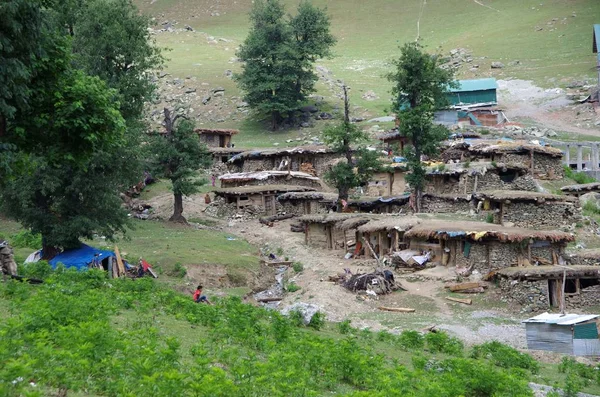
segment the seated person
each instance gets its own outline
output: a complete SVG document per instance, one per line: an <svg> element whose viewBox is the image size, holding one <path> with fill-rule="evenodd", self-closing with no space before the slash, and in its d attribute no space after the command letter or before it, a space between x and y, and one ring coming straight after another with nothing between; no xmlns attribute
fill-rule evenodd
<svg viewBox="0 0 600 397"><path fill-rule="evenodd" d="M205 295L202 295L202 291L203 287L200 285L199 285L194 293L193 298L193 300L197 303L204 303L211 304Z"/></svg>

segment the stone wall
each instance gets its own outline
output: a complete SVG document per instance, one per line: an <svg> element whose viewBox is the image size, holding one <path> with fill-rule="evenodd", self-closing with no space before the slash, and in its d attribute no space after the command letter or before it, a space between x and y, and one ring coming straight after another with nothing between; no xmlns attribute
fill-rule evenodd
<svg viewBox="0 0 600 397"><path fill-rule="evenodd" d="M317 248L327 249L328 245L327 232L326 225L319 223L309 223L307 230L308 235L307 242L309 246Z"/></svg>
<svg viewBox="0 0 600 397"><path fill-rule="evenodd" d="M427 176L424 192L428 193L447 194L470 194L476 191L499 190L516 190L537 191L537 185L534 179L530 174L518 175L510 182L504 182L499 175L499 170L489 170L483 175L471 175L465 174L459 175L433 175Z"/></svg>
<svg viewBox="0 0 600 397"><path fill-rule="evenodd" d="M581 220L581 210L579 206L572 203L564 202L551 202L549 201L541 204L537 204L530 202L512 202L509 204L503 204L503 212L502 223L510 222L516 227L520 227L534 229L559 229L565 226L569 226L578 222ZM500 215L498 211L495 215L495 222L500 223Z"/></svg>
<svg viewBox="0 0 600 397"><path fill-rule="evenodd" d="M199 137L200 142L201 142L207 145L205 146L212 147L219 147L219 135L215 134L200 134Z"/></svg>
<svg viewBox="0 0 600 397"><path fill-rule="evenodd" d="M281 212L286 214L303 215L308 214L305 210L305 205L310 205L310 214L325 214L329 212L329 205L325 203L322 203L317 200L287 200L283 201L279 201Z"/></svg>
<svg viewBox="0 0 600 397"><path fill-rule="evenodd" d="M3 273L11 275L17 275L17 266L14 258L12 249L7 243L0 241L0 274Z"/></svg>
<svg viewBox="0 0 600 397"><path fill-rule="evenodd" d="M524 308L526 312L544 312L549 309L548 292L548 280L532 281L522 281L503 278L499 280L498 285L501 291L503 300L509 303L513 308L515 303Z"/></svg>
<svg viewBox="0 0 600 397"><path fill-rule="evenodd" d="M576 309L581 307L592 306L597 306L600 301L600 285L597 285L582 289L581 289L579 294L567 295L565 297L566 308Z"/></svg>
<svg viewBox="0 0 600 397"><path fill-rule="evenodd" d="M249 172L267 170L277 170L284 159L290 161L290 171L300 171L300 167L302 163L311 163L317 174L317 176L322 177L324 173L328 170L333 160L339 158L341 155L334 153L320 153L316 154L307 154L281 155L250 159L245 159L241 164L237 166L238 172Z"/></svg>
<svg viewBox="0 0 600 397"><path fill-rule="evenodd" d="M443 198L439 197L423 196L421 203L421 211L425 213L451 213L460 212L469 213L472 207L470 201L459 199L461 200L455 200L451 198Z"/></svg>
<svg viewBox="0 0 600 397"><path fill-rule="evenodd" d="M555 157L541 153L534 153L533 161L534 163L533 172L538 179L562 179L564 176L564 170L561 157ZM507 163L515 163L525 165L529 170L531 167L531 154L504 153L501 158L500 161Z"/></svg>

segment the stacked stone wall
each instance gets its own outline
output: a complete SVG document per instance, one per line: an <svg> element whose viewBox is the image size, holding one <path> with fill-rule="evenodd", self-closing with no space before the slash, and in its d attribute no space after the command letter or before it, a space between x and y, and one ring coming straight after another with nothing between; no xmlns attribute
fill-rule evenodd
<svg viewBox="0 0 600 397"><path fill-rule="evenodd" d="M510 222L516 227L535 229L557 229L577 223L581 220L581 209L572 203L564 202L546 202L541 204L537 204L530 202L513 202L510 204L504 204L503 223Z"/></svg>
<svg viewBox="0 0 600 397"><path fill-rule="evenodd" d="M449 198L434 197L428 196L423 196L421 203L421 211L425 213L450 213L461 212L468 213L471 209L471 205L470 201L464 200L456 200Z"/></svg>
<svg viewBox="0 0 600 397"><path fill-rule="evenodd" d="M241 172L248 172L268 170L276 170L280 165L284 159L290 161L289 167L291 171L300 171L301 164L306 162L311 163L316 172L317 176L322 177L324 173L328 171L333 161L334 160L340 157L340 155L335 153L319 153L317 154L307 154L281 155L249 159L244 159L238 167Z"/></svg>
<svg viewBox="0 0 600 397"><path fill-rule="evenodd" d="M528 312L544 312L549 309L548 292L548 280L532 281L521 281L502 278L499 281L498 285L500 288L503 300L512 305L517 304L522 307Z"/></svg>
<svg viewBox="0 0 600 397"><path fill-rule="evenodd" d="M556 157L541 153L534 153L533 160L534 165L533 168L533 172L537 178L544 179L562 179L564 176L564 170L561 157ZM515 153L506 153L501 156L501 162L522 164L529 169L531 169L531 155L528 153L521 154Z"/></svg>
<svg viewBox="0 0 600 397"><path fill-rule="evenodd" d="M515 178L512 182L504 182L498 174L498 170L489 170L483 175L471 175L465 174L458 176L443 177L445 175L431 175L426 177L426 183L424 191L427 193L448 194L458 194L456 195L470 194L476 191L501 190L514 190L537 191L537 185L534 179L530 174L520 175ZM477 177L477 184L474 183Z"/></svg>
<svg viewBox="0 0 600 397"><path fill-rule="evenodd" d="M321 186L318 180L294 177L294 176L289 177L286 175L280 175L276 176L273 176L266 179L255 179L242 181L221 179L221 187L224 188L248 186L282 185L301 186L310 187L319 189Z"/></svg>

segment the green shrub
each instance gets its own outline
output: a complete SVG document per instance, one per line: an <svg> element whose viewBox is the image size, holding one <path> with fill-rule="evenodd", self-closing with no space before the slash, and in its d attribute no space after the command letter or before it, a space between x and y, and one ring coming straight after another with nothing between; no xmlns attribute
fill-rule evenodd
<svg viewBox="0 0 600 397"><path fill-rule="evenodd" d="M579 184L583 184L596 182L598 181L594 178L588 175L584 172L577 172L567 165L564 165L565 176L573 180L577 183Z"/></svg>
<svg viewBox="0 0 600 397"><path fill-rule="evenodd" d="M15 248L29 248L38 250L42 248L42 239L40 234L34 234L27 230L23 230L13 235L10 239L10 244Z"/></svg>
<svg viewBox="0 0 600 397"><path fill-rule="evenodd" d="M445 170L446 168L446 164L442 163L437 166L437 171L441 172Z"/></svg>
<svg viewBox="0 0 600 397"><path fill-rule="evenodd" d="M308 325L310 327L317 330L320 330L325 324L326 315L318 310L312 317Z"/></svg>
<svg viewBox="0 0 600 397"><path fill-rule="evenodd" d="M173 267L167 274L172 277L179 278L184 278L187 274L187 269L179 262L177 262Z"/></svg>
<svg viewBox="0 0 600 397"><path fill-rule="evenodd" d="M397 337L397 344L403 348L408 350L412 350L421 349L424 347L424 338L422 334L416 331L412 330L405 330Z"/></svg>
<svg viewBox="0 0 600 397"><path fill-rule="evenodd" d="M296 284L297 283L291 282L290 283L289 282L285 288L286 291L292 293L297 291L301 289L301 287Z"/></svg>
<svg viewBox="0 0 600 397"><path fill-rule="evenodd" d="M494 214L492 213L488 213L486 216L485 222L486 221L488 223L494 223Z"/></svg>
<svg viewBox="0 0 600 397"><path fill-rule="evenodd" d="M294 262L292 265L293 270L297 273L299 273L303 271L304 269L304 267L302 263L300 262Z"/></svg>
<svg viewBox="0 0 600 397"><path fill-rule="evenodd" d="M588 216L595 215L600 215L600 209L596 203L590 200L585 202L582 208L583 210L584 215Z"/></svg>
<svg viewBox="0 0 600 397"><path fill-rule="evenodd" d="M558 371L561 373L570 374L574 374L583 379L584 379L586 384L591 380L597 379L600 384L600 374L596 368L582 363L577 362L574 358L570 357L563 357L561 362L558 367Z"/></svg>
<svg viewBox="0 0 600 397"><path fill-rule="evenodd" d="M346 320L339 322L337 326L338 326L338 330L340 333L341 334L345 335L351 333L353 328L352 328L350 320Z"/></svg>
<svg viewBox="0 0 600 397"><path fill-rule="evenodd" d="M497 168L497 165L496 161L492 161L491 164L492 167Z"/></svg>
<svg viewBox="0 0 600 397"><path fill-rule="evenodd" d="M304 318L302 313L298 310L294 310L289 313L289 318L293 325L297 326L295 327L300 327L304 326Z"/></svg>
<svg viewBox="0 0 600 397"><path fill-rule="evenodd" d="M280 247L278 247L276 251L277 256L283 256L284 252L284 250Z"/></svg>
<svg viewBox="0 0 600 397"><path fill-rule="evenodd" d="M519 368L528 370L535 374L539 372L539 363L528 354L522 353L511 347L503 344L497 341L492 341L474 347L470 357L478 359L482 358L490 360L497 366L504 368Z"/></svg>
<svg viewBox="0 0 600 397"><path fill-rule="evenodd" d="M464 347L463 342L458 339L454 337L450 337L447 333L443 332L432 332L425 335L425 342L427 350L433 353L441 353L458 356L463 354Z"/></svg>
<svg viewBox="0 0 600 397"><path fill-rule="evenodd" d="M479 131L481 135L489 135L490 133L491 132L487 129L482 129Z"/></svg>
<svg viewBox="0 0 600 397"><path fill-rule="evenodd" d="M28 278L41 279L45 279L50 276L54 272L51 266L46 260L42 260L32 263L28 263L23 265L19 267L18 271L21 276Z"/></svg>

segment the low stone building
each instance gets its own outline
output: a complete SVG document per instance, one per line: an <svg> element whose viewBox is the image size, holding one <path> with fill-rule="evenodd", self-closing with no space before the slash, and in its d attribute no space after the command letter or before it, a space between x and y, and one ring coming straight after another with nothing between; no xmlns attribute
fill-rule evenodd
<svg viewBox="0 0 600 397"><path fill-rule="evenodd" d="M232 136L238 134L240 130L230 129L220 129L200 128L193 130L199 135L200 141L206 144L210 148L220 147L221 148L227 148L232 146Z"/></svg>
<svg viewBox="0 0 600 397"><path fill-rule="evenodd" d="M293 192L314 191L314 188L304 186L282 185L258 185L254 186L245 186L222 188L214 190L215 196L223 198L225 206L232 206L234 211L241 212L248 210L255 214L277 215L280 206L276 199L279 194L287 192Z"/></svg>
<svg viewBox="0 0 600 397"><path fill-rule="evenodd" d="M306 215L298 218L299 222L304 226L305 232L305 243L311 247L327 249L342 249L347 248L346 233L353 234L350 230L359 226L363 222L368 222L367 215L356 213L331 213L320 215ZM341 228L341 223L351 219L355 219L360 221L353 224L353 228Z"/></svg>
<svg viewBox="0 0 600 397"><path fill-rule="evenodd" d="M515 303L522 306L528 311L546 311L550 307L559 308L564 293L565 309L576 309L587 306L596 306L600 300L600 266L587 266L575 265L573 266L540 266L514 267L498 270L495 275L504 300L510 303ZM566 282L563 287L563 281L566 277Z"/></svg>
<svg viewBox="0 0 600 397"><path fill-rule="evenodd" d="M498 190L494 191L483 191L475 193L474 197L479 201L478 207L485 213L493 214L494 223L503 225L536 229L557 229L575 224L581 220L581 210L578 200L572 197L539 192Z"/></svg>
<svg viewBox="0 0 600 397"><path fill-rule="evenodd" d="M410 144L410 139L401 133L397 127L385 133L381 134L377 137L380 141L382 141L384 145L388 150L395 147L401 152L402 152L407 144Z"/></svg>
<svg viewBox="0 0 600 397"><path fill-rule="evenodd" d="M341 156L332 149L326 146L299 146L301 147L274 149L257 149L246 151L232 157L228 162L232 167L232 169L238 172L264 171L269 170L302 171L321 177Z"/></svg>
<svg viewBox="0 0 600 397"><path fill-rule="evenodd" d="M218 147L209 147L208 150L212 157L213 164L226 164L232 157L241 153L246 149L233 148L229 147L230 148L224 147L226 148Z"/></svg>
<svg viewBox="0 0 600 397"><path fill-rule="evenodd" d="M386 255L390 255L394 252L406 248L406 244L404 241L404 233L415 225L421 222L419 219L411 216L388 216L381 218L377 218L371 219L366 223L358 227L356 231L356 238L357 244L361 244L365 247L358 247L358 255L364 251L364 255L368 257L377 255L379 257Z"/></svg>
<svg viewBox="0 0 600 397"><path fill-rule="evenodd" d="M440 195L465 195L484 190L516 190L537 191L537 185L534 179L522 165L510 163L510 164L477 161L473 162L453 163L441 163L429 166L426 171L425 193L432 193Z"/></svg>
<svg viewBox="0 0 600 397"><path fill-rule="evenodd" d="M338 197L337 193L314 192L289 192L278 195L277 199L285 213L299 215L322 214L328 213L334 206Z"/></svg>
<svg viewBox="0 0 600 397"><path fill-rule="evenodd" d="M401 195L406 191L406 183L405 176L407 168L405 164L399 163L391 163L384 166L382 170L374 173L366 188L366 195L375 197Z"/></svg>
<svg viewBox="0 0 600 397"><path fill-rule="evenodd" d="M564 194L572 196L579 197L585 194L590 193L600 193L600 182L595 182L591 183L583 184L570 185L562 187L561 190Z"/></svg>
<svg viewBox="0 0 600 397"><path fill-rule="evenodd" d="M572 265L600 266L600 249L583 249L572 252L568 252L566 258L568 263Z"/></svg>
<svg viewBox="0 0 600 397"><path fill-rule="evenodd" d="M352 198L348 200L347 211L352 212L358 212L380 214L392 214L401 212L406 213L409 209L410 194L402 194L397 196L379 197L373 197L363 196L356 198Z"/></svg>
<svg viewBox="0 0 600 397"><path fill-rule="evenodd" d="M422 195L421 204L421 212L426 213L468 213L475 208L472 202L472 195L444 194L426 193Z"/></svg>
<svg viewBox="0 0 600 397"><path fill-rule="evenodd" d="M282 185L303 186L313 188L314 190L323 188L319 178L303 172L285 171L261 171L259 172L229 173L219 176L220 183L222 188L246 186L269 185Z"/></svg>
<svg viewBox="0 0 600 397"><path fill-rule="evenodd" d="M512 164L523 164L537 179L562 179L564 176L564 170L562 160L563 154L562 150L554 147L537 144L524 141L500 140L493 141L473 140L467 149L473 159L481 159L497 163Z"/></svg>
<svg viewBox="0 0 600 397"><path fill-rule="evenodd" d="M487 223L473 222L427 221L415 226L405 233L405 238L409 243L409 249L425 251L430 251L434 260L446 266L457 266L463 273L477 270L482 274L486 274L494 270L514 266L524 266L536 263L547 264L557 264L568 242L575 241L572 234L556 231L535 230L519 228L512 228Z"/></svg>

